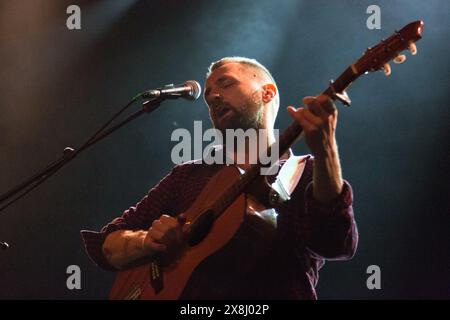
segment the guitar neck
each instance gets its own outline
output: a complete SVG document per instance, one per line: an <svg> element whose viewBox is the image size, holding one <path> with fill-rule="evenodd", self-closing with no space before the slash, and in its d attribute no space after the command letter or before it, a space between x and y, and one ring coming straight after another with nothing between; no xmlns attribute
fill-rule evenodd
<svg viewBox="0 0 450 320"><path fill-rule="evenodd" d="M423 21L418 20L408 24L399 31L397 31L387 39L382 41L372 48L368 48L363 56L345 70L335 81L331 81L327 89L322 92L333 100L339 100L345 105L349 106L351 102L345 90L359 77L363 74L380 70L384 70L386 75L390 75L390 69L388 62L399 56L400 52L408 48L414 56L417 52L415 42L421 39L424 25ZM253 165L242 175L240 179L224 192L222 196L214 203L212 208L216 216L220 215L245 189L259 174L262 165L258 162L257 164ZM280 137L278 142L268 148L266 155L270 156L272 147L279 147L278 154L281 156L287 152L289 148L300 136L303 130L297 122L293 122L283 133Z"/></svg>

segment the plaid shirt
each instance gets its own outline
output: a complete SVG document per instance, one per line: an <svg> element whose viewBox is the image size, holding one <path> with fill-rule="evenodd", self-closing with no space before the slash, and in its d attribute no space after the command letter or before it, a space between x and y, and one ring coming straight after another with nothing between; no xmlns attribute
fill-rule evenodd
<svg viewBox="0 0 450 320"><path fill-rule="evenodd" d="M343 191L331 204L324 206L314 199L312 187L313 157L307 160L303 174L289 201L277 206L277 228L275 238L269 241L246 219L232 240L221 250L204 260L194 272L181 298L186 299L317 299L315 288L317 283L319 270L327 259L336 260L346 260L352 258L356 250L358 239L358 234L352 207L353 196L351 186L345 180ZM220 169L222 165L209 165L189 162L175 167L134 206L126 210L122 215L103 227L100 232L82 230L81 234L89 257L100 267L107 270L116 271L107 261L102 252L102 245L107 235L112 232L123 229L133 230L148 229L154 220L165 214L177 215L187 210L208 182ZM280 167L286 161L280 160Z"/></svg>

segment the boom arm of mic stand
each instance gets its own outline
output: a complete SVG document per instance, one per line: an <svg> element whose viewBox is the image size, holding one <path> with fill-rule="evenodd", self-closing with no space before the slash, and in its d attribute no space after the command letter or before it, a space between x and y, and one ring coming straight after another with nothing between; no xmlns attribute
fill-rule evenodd
<svg viewBox="0 0 450 320"><path fill-rule="evenodd" d="M76 150L71 148L65 148L63 157L48 166L43 170L34 175L15 187L14 187L0 196L0 204L2 204L16 195L23 190L28 189L22 194L0 207L0 212L5 209L42 183L55 173L61 168L75 158L79 154L86 149L104 138L121 127L145 113L150 113L160 106L162 99L151 100L145 101L141 110L131 115L127 118L102 133L100 133Z"/></svg>

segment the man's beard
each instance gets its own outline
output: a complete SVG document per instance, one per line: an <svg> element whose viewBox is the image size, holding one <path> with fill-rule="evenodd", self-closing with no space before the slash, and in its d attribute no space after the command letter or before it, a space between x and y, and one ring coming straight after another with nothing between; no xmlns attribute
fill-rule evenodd
<svg viewBox="0 0 450 320"><path fill-rule="evenodd" d="M227 119L226 124L221 124L220 119L216 120L220 123L215 127L220 130L224 135L226 129L243 129L244 131L248 129L259 129L263 127L263 105L262 101L257 101L249 99L246 105L239 107L231 106L233 114Z"/></svg>
<svg viewBox="0 0 450 320"><path fill-rule="evenodd" d="M234 111L233 117L229 120L226 129L243 129L244 131L248 129L260 129L262 126L262 120L263 112L262 108L258 108L256 112L246 113L247 109Z"/></svg>

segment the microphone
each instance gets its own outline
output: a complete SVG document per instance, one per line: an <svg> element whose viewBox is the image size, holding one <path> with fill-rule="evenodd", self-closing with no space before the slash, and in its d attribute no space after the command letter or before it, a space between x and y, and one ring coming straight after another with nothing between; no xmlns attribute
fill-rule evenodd
<svg viewBox="0 0 450 320"><path fill-rule="evenodd" d="M163 87L152 90L148 90L140 94L143 99L147 98L172 99L176 99L181 97L190 100L194 100L198 99L201 93L201 88L200 84L196 81L192 80L189 80L183 83L175 85L171 84L167 85Z"/></svg>

